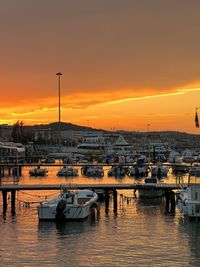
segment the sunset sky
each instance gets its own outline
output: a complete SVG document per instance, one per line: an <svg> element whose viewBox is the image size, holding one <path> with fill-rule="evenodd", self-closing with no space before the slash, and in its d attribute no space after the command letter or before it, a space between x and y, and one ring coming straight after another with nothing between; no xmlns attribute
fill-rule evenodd
<svg viewBox="0 0 200 267"><path fill-rule="evenodd" d="M148 131L174 130L200 134L200 128L196 128L194 123L195 109L200 103L200 0L194 0L105 0L17 0L0 0L0 30L1 34L0 51L0 86L1 90L0 111L0 124L6 123L12 124L21 119L27 125L53 122L58 121L58 81L57 72L62 72L61 83L61 120L80 125L111 130L126 129L124 130Z"/></svg>

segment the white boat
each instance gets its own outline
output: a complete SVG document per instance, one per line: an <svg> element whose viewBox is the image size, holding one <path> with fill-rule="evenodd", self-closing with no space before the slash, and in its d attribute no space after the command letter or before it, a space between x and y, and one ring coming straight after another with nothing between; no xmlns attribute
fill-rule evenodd
<svg viewBox="0 0 200 267"><path fill-rule="evenodd" d="M190 219L196 218L200 218L200 184L195 183L193 184L188 184L188 186L179 191L177 195L177 205L179 209L184 215Z"/></svg>
<svg viewBox="0 0 200 267"><path fill-rule="evenodd" d="M145 189L141 188L139 189L138 190L139 198L148 199L156 198L161 197L162 197L164 193L162 189L152 188ZM157 182L157 178L146 178L145 180L145 184L149 184L153 186L155 185L156 187Z"/></svg>
<svg viewBox="0 0 200 267"><path fill-rule="evenodd" d="M104 134L101 132L97 133L99 134L90 134L86 136L85 135L84 141L83 143L78 145L77 148L77 152L82 154L91 155L103 155L126 156L124 157L129 156L133 154L133 149L131 145L129 145L122 135L114 134Z"/></svg>
<svg viewBox="0 0 200 267"><path fill-rule="evenodd" d="M195 161L195 157L193 155L191 150L187 149L185 150L184 150L182 154L183 154L183 161L187 163L193 163Z"/></svg>
<svg viewBox="0 0 200 267"><path fill-rule="evenodd" d="M49 164L48 163L52 164L55 163L55 159L53 158L45 158L47 159L43 159L42 158L41 163L45 164L45 163Z"/></svg>
<svg viewBox="0 0 200 267"><path fill-rule="evenodd" d="M184 163L178 163L180 164L175 164L170 167L172 167L172 171L175 175L180 174L184 174L188 172L188 166Z"/></svg>
<svg viewBox="0 0 200 267"><path fill-rule="evenodd" d="M81 171L84 176L93 177L103 177L104 175L104 171L102 166L83 166L81 170Z"/></svg>
<svg viewBox="0 0 200 267"><path fill-rule="evenodd" d="M118 177L122 177L126 175L127 171L125 167L121 166L113 166L109 171L108 169L108 173L107 173L109 177L111 176Z"/></svg>
<svg viewBox="0 0 200 267"><path fill-rule="evenodd" d="M78 176L78 169L72 167L68 167L64 166L64 167L60 169L57 173L57 176L62 176L66 177L71 176Z"/></svg>
<svg viewBox="0 0 200 267"><path fill-rule="evenodd" d="M148 167L146 166L135 166L137 167L130 166L129 168L128 166L127 174L130 176L134 176L136 178L140 177L144 177L148 175Z"/></svg>
<svg viewBox="0 0 200 267"><path fill-rule="evenodd" d="M97 203L98 197L97 193L87 189L83 189L85 190L70 191L72 190L63 190L56 198L42 202L39 206L37 206L39 220L79 220L87 218L90 214L91 214L93 206L95 208L99 207Z"/></svg>
<svg viewBox="0 0 200 267"><path fill-rule="evenodd" d="M179 152L172 150L169 155L168 160L169 163L175 163L179 164L183 162L182 156L181 156Z"/></svg>
<svg viewBox="0 0 200 267"><path fill-rule="evenodd" d="M151 167L151 173L153 177L158 177L158 178L162 177L166 177L169 171L169 168L166 166L159 165L155 165Z"/></svg>
<svg viewBox="0 0 200 267"><path fill-rule="evenodd" d="M196 165L192 166L189 170L189 174L192 176L200 176L200 165Z"/></svg>
<svg viewBox="0 0 200 267"><path fill-rule="evenodd" d="M117 140L111 144L107 144L105 147L105 150L107 155L124 156L124 157L131 156L133 153L133 149L131 145L126 141L122 135L116 136ZM124 159L125 161L125 158Z"/></svg>
<svg viewBox="0 0 200 267"><path fill-rule="evenodd" d="M35 168L34 168L29 171L29 175L34 176L46 176L48 174L48 170L46 168L42 168L39 167Z"/></svg>

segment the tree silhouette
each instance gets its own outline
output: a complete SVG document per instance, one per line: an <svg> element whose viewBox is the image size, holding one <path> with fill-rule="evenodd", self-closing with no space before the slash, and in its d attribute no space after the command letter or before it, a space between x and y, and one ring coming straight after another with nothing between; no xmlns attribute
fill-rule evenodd
<svg viewBox="0 0 200 267"><path fill-rule="evenodd" d="M19 142L23 143L24 141L23 125L23 121L17 121L13 126L12 134L11 135L14 142Z"/></svg>

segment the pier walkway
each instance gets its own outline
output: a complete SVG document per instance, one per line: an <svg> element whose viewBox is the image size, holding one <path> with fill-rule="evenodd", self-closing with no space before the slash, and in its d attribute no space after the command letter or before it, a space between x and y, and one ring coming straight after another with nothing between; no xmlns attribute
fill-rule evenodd
<svg viewBox="0 0 200 267"><path fill-rule="evenodd" d="M30 167L41 166L52 167L71 166L75 166L79 167L88 166L103 166L101 167L108 166L135 166L139 165L135 162L125 163L108 163L110 164L104 163L96 163L92 162L82 163L44 163L37 162L33 163L29 163L23 162L25 163L13 162L14 163L8 162L9 163L5 162L4 163L0 163L0 168L4 168L5 167L9 168L14 167ZM173 163L163 162L162 165L163 166L173 167L174 166L191 167L192 165L192 163L183 163L185 164L177 163ZM151 166L156 164L151 162L149 163L144 163L143 166Z"/></svg>
<svg viewBox="0 0 200 267"><path fill-rule="evenodd" d="M86 189L91 188L89 189L115 190L128 190L133 189L131 190L144 189L155 189L172 190L176 190L180 189L184 186L186 186L187 185L161 183L159 184L151 184L153 183L141 184L134 183L128 184L73 184L69 183L71 184L45 184L41 185L41 184L22 185L6 184L0 185L0 191L4 191L4 190L8 191L17 190L59 190L64 187L67 189Z"/></svg>
<svg viewBox="0 0 200 267"><path fill-rule="evenodd" d="M7 195L8 192L11 192L11 210L14 215L15 213L16 191L31 190L56 190L67 189L72 190L83 189L100 190L104 190L105 194L105 209L107 213L109 205L109 192L112 192L113 196L113 209L114 213L117 213L117 190L131 190L135 191L140 189L153 190L163 190L166 201L166 209L167 213L170 210L174 215L175 211L175 195L174 191L179 189L187 185L173 184L168 184L164 183L160 184L140 184L132 183L130 184L44 184L46 185L36 184L32 185L28 184L18 185L20 184L4 184L0 185L0 191L2 191L3 209L4 214L7 209L8 204L7 203L8 200Z"/></svg>

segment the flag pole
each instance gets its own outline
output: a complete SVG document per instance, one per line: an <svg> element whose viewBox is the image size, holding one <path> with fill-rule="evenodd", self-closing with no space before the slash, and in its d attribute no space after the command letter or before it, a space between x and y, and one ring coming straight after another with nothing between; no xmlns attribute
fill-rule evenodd
<svg viewBox="0 0 200 267"><path fill-rule="evenodd" d="M197 111L199 107L196 107L195 120L195 125L198 129L199 127L199 123L198 112Z"/></svg>

